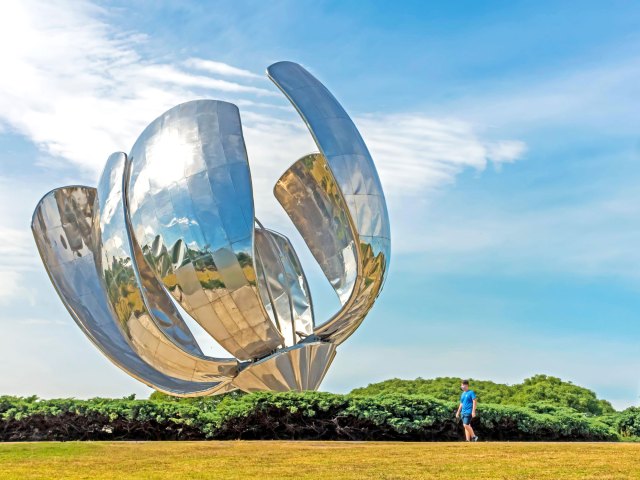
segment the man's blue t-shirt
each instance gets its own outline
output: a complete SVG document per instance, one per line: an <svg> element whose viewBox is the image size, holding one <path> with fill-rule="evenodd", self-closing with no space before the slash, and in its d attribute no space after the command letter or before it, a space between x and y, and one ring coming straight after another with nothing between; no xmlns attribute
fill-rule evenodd
<svg viewBox="0 0 640 480"><path fill-rule="evenodd" d="M473 406L473 401L476 397L475 391L471 390L462 393L460 399L460 403L462 404L462 408L461 412L463 415L468 414L472 414Z"/></svg>

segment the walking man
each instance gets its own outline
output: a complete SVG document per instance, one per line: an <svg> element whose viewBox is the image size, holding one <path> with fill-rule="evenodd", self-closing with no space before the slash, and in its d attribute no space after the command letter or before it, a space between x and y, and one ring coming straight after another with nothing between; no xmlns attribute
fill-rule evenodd
<svg viewBox="0 0 640 480"><path fill-rule="evenodd" d="M479 439L475 434L471 424L471 419L476 417L476 412L477 398L474 391L469 389L469 380L461 380L461 387L462 393L460 399L460 403L456 413L456 420L462 415L462 421L465 432L465 437L467 442L471 441L475 442Z"/></svg>

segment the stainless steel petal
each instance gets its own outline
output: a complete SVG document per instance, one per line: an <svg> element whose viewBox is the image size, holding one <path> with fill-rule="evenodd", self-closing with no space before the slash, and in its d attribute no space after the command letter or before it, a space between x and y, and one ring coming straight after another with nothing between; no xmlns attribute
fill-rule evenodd
<svg viewBox="0 0 640 480"><path fill-rule="evenodd" d="M259 266L258 282L261 292L267 292L265 305L268 311L273 311L280 331L284 337L286 346L291 346L313 334L313 312L310 291L299 260L288 238L274 231L266 229L259 224L255 232L255 245Z"/></svg>
<svg viewBox="0 0 640 480"><path fill-rule="evenodd" d="M294 391L316 390L320 385L336 353L336 345L328 342L308 342L283 349L274 354L249 365L239 373L232 383L235 387L247 392L251 392L267 390L272 391Z"/></svg>
<svg viewBox="0 0 640 480"><path fill-rule="evenodd" d="M314 332L319 338L341 343L357 328L373 305L382 287L388 262L389 240L384 237L358 235L350 211L322 154L313 154L302 158L287 171L276 184L275 195L298 229L325 272L343 272L339 280L345 279L349 282L332 282L342 287L336 289L344 304L341 310L325 323L315 328Z"/></svg>
<svg viewBox="0 0 640 480"><path fill-rule="evenodd" d="M181 380L167 375L147 363L131 348L114 321L115 315L96 268L96 243L93 236L94 204L97 189L81 186L71 186L53 190L42 198L35 210L31 226L40 255L51 280L64 305L84 333L109 360L133 377L153 388L174 395L188 396L212 394L230 387L224 382L197 382Z"/></svg>
<svg viewBox="0 0 640 480"><path fill-rule="evenodd" d="M356 127L348 115L332 94L314 77L300 65L290 62L280 62L270 66L267 71L269 77L283 92L297 110L307 125L322 154L326 157L327 162L346 201L352 216L356 221L356 229L359 235L369 235L390 239L388 216L384 195L375 166L366 146ZM363 203L362 197L366 197L366 203L376 207L375 215L381 219L374 226L369 223L371 211L359 214L358 206Z"/></svg>
<svg viewBox="0 0 640 480"><path fill-rule="evenodd" d="M356 235L349 221L349 211L339 191L339 187L321 154L312 154L304 157L287 170L278 181L274 190L274 194L294 223L344 305L352 293L358 275Z"/></svg>
<svg viewBox="0 0 640 480"><path fill-rule="evenodd" d="M249 168L238 110L234 105L219 101L201 100L186 103L173 108L151 123L135 143L130 155L132 164L128 195L133 236L140 246L149 267L190 315L227 350L239 359L250 359L266 355L285 343L264 306L257 287L254 251L254 208Z"/></svg>
<svg viewBox="0 0 640 480"><path fill-rule="evenodd" d="M166 294L158 281L148 281L142 289L142 277L136 270L136 259L133 253L135 249L129 241L129 229L123 201L123 188L127 175L127 159L124 153L115 153L109 157L99 182L93 227L93 235L97 257L98 272L102 277L112 307L117 317L117 324L132 347L143 359L167 375L191 381L229 380L237 372L237 361L232 358L217 359L204 356L199 348L193 353L193 344L197 345L186 326L168 297L163 299ZM138 253L138 259L142 261L143 274L145 267L143 257ZM161 306L167 307L166 311L160 310ZM184 343L191 347L185 350ZM154 312L158 314L160 318L155 317Z"/></svg>
<svg viewBox="0 0 640 480"><path fill-rule="evenodd" d="M275 188L276 196L296 225L343 303L343 309L314 331L318 336L339 343L345 340L359 325L372 306L384 283L390 255L390 229L385 199L375 166L366 146L357 129L345 111L329 91L314 77L300 65L290 62L280 62L270 66L267 71L269 77L286 95L306 123L322 154L306 156L297 162L281 178ZM329 224L337 225L338 230L328 233L322 229ZM294 198L304 199L304 204L293 205ZM298 208L306 213L295 212Z"/></svg>
<svg viewBox="0 0 640 480"><path fill-rule="evenodd" d="M313 309L313 305L310 289L300 261L290 240L285 236L275 231L268 229L262 229L269 236L275 251L279 257L281 263L284 268L283 277L290 299L294 322L294 330L296 337L296 341L300 341L312 335L315 322Z"/></svg>

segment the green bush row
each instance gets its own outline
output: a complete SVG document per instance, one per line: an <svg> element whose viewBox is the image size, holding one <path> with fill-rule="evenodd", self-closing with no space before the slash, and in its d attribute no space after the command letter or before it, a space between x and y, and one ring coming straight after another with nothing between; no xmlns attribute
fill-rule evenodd
<svg viewBox="0 0 640 480"><path fill-rule="evenodd" d="M272 393L267 392L245 395L229 395L187 401L157 400L137 400L133 398L77 400L73 399L41 400L36 398L0 397L0 441L66 440L267 439L380 440L412 440L427 441L458 440L462 438L462 427L454 417L457 404L422 395L384 394L369 396L307 392ZM631 409L605 419L587 416L569 409L540 404L524 407L482 404L473 425L482 440L534 440L587 441L615 440L623 436L637 436L640 428L640 409Z"/></svg>

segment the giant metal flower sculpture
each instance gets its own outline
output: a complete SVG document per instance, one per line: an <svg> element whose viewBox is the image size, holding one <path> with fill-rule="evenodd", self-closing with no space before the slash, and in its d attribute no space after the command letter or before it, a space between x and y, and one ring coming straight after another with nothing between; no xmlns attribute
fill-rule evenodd
<svg viewBox="0 0 640 480"><path fill-rule="evenodd" d="M71 315L93 343L115 364L149 386L174 395L192 396L221 393L238 388L245 391L317 389L334 357L337 347L358 328L381 290L389 262L390 234L385 200L373 161L353 122L328 90L304 68L292 62L279 62L267 68L268 75L299 111L321 152L303 156L288 169L277 182L273 192L305 240L343 305L332 318L316 326L309 288L296 253L287 237L263 227L255 217L250 173L238 109L234 104L206 99L175 106L151 123L137 140L128 156L120 152L110 155L97 187L69 186L53 190L42 199L33 214L32 229L41 257L54 285ZM215 358L204 355L174 303L178 304L235 358Z"/></svg>

